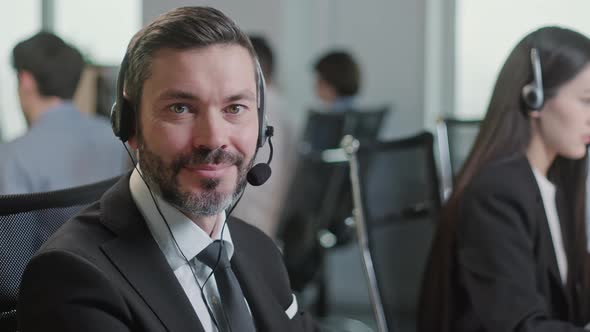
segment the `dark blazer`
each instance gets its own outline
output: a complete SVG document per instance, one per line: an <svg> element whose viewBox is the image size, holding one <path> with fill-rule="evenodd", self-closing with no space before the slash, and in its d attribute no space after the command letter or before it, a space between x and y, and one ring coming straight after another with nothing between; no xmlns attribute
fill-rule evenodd
<svg viewBox="0 0 590 332"><path fill-rule="evenodd" d="M449 240L441 235L448 231L449 224L442 224L432 249L423 287L419 319L419 331L489 332L528 331L584 331L581 322L575 323L578 316L574 302L575 294L568 279L568 286L564 286L561 280L556 257L540 191L529 163L525 156L520 155L495 162L481 170L467 187L458 205L458 222ZM556 199L570 275L574 264L572 260L573 219L570 211L565 210L561 194L557 189ZM450 250L448 264L440 262L445 260L440 254Z"/></svg>
<svg viewBox="0 0 590 332"><path fill-rule="evenodd" d="M105 193L102 199L65 224L52 236L30 262L25 270L20 290L17 312L20 331L113 331L204 331L200 321L159 247L153 238L131 196L129 188L129 176L124 176L115 186ZM309 331L313 329L310 317L300 311L290 320L285 312L293 300L288 278L280 253L272 241L257 229L233 217L228 222L235 248L231 263L250 307L258 331Z"/></svg>

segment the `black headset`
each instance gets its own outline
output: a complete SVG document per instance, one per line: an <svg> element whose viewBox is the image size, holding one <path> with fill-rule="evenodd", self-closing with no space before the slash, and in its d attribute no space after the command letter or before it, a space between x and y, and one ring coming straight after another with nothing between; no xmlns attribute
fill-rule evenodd
<svg viewBox="0 0 590 332"><path fill-rule="evenodd" d="M539 110L543 107L544 101L543 81L542 76L542 70L540 58L537 48L531 48L530 53L531 62L533 77L533 81L526 85L522 89L522 98L525 105L529 110L533 110L535 111Z"/></svg>
<svg viewBox="0 0 590 332"><path fill-rule="evenodd" d="M110 118L113 132L124 144L135 133L135 110L128 99L124 95L124 82L127 69L128 71L130 52L127 52L122 61L119 72L116 86L117 92L116 99L111 109L111 114ZM257 105L259 132L257 142L257 148L263 147L267 139L274 134L273 127L267 124L265 109L265 80L258 60L256 58L255 62L256 66L257 86Z"/></svg>

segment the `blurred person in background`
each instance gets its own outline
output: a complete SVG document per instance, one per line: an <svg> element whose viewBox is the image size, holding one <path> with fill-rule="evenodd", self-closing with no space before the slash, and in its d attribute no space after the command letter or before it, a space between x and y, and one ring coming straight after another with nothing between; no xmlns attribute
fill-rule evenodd
<svg viewBox="0 0 590 332"><path fill-rule="evenodd" d="M590 280L585 221L585 184L587 169L587 145L590 141L590 39L576 32L558 27L545 27L531 33L522 39L511 52L499 74L486 115L471 153L458 177L456 186L442 213L441 222L431 250L431 256L426 269L418 321L419 331L465 332L470 331L518 332L535 331L582 331L590 321Z"/></svg>
<svg viewBox="0 0 590 332"><path fill-rule="evenodd" d="M52 33L40 32L17 44L12 51L12 61L18 77L18 93L21 107L29 128L24 135L11 142L0 145L0 194L15 194L50 191L92 183L122 174L126 168L126 156L123 148L112 135L109 121L84 114L73 104L72 100L77 88L85 63L80 52Z"/></svg>
<svg viewBox="0 0 590 332"><path fill-rule="evenodd" d="M322 103L322 109L330 111L347 111L355 108L356 104L356 97L360 89L361 83L361 73L359 65L351 54L345 51L332 51L320 57L314 65L314 69L316 77L315 82L315 91Z"/></svg>
<svg viewBox="0 0 590 332"><path fill-rule="evenodd" d="M234 215L253 224L263 231L273 239L276 235L277 229L291 179L293 174L296 157L296 137L294 123L289 115L282 97L276 87L274 78L275 60L274 54L269 44L265 38L260 36L250 36L251 42L258 57L266 83L265 101L268 119L275 129L273 138L274 150L272 164L272 175L264 186L246 188L242 201L235 209ZM256 158L258 162L267 162L269 155L269 149L261 149Z"/></svg>

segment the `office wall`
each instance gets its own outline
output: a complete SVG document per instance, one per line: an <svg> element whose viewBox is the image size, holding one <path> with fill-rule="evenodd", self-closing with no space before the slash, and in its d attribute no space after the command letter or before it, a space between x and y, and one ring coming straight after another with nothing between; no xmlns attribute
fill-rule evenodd
<svg viewBox="0 0 590 332"><path fill-rule="evenodd" d="M281 27L281 16L277 14L281 12L283 1L269 0L252 0L244 1L222 0L171 0L167 1L155 0L143 0L143 22L148 23L160 14L165 12L173 8L183 6L191 6L198 5L215 7L231 17L241 26L245 28L248 32L261 32L268 36L273 42L280 39ZM262 12L268 13L263 16Z"/></svg>
<svg viewBox="0 0 590 332"><path fill-rule="evenodd" d="M396 136L410 134L423 127L424 113L424 58L425 22L425 0L405 1L376 1L370 2L347 0L345 1L332 1L336 14L333 20L332 37L319 47L329 47L330 43L348 46L358 55L365 70L365 78L364 100L377 103L392 102L395 109L394 114L388 121L388 136Z"/></svg>
<svg viewBox="0 0 590 332"><path fill-rule="evenodd" d="M238 1L226 0L202 1L173 0L169 1L143 0L143 22L147 23L159 14L175 7L187 5L211 5L225 12L238 22L246 31L265 34L275 48L278 58L278 82L285 94L290 113L301 123L306 108L317 102L313 93L313 78L312 65L315 58L333 47L347 48L357 56L363 68L363 86L360 102L367 105L392 104L395 110L386 126L385 137L397 137L413 133L425 127L425 93L427 33L426 28L429 15L427 8L429 0L388 1L384 0L363 1L351 0L298 0L260 0Z"/></svg>

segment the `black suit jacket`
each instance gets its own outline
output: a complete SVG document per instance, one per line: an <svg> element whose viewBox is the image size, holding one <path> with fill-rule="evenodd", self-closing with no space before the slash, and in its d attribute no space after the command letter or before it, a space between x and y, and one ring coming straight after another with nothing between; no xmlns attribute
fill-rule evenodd
<svg viewBox="0 0 590 332"><path fill-rule="evenodd" d="M563 285L560 275L554 248L539 188L531 168L525 156L519 155L490 164L476 175L466 189L458 207L458 222L449 242L441 239L441 229L432 250L431 259L428 266L421 300L420 331L453 331L460 332L491 331L495 332L524 331L583 331L580 322L576 323L576 309L573 287ZM558 188L557 193L557 204L568 265L572 267L573 220L570 211L566 211ZM437 254L450 249L449 265L437 263ZM435 284L441 277L448 279L448 290L437 289L442 283Z"/></svg>
<svg viewBox="0 0 590 332"><path fill-rule="evenodd" d="M23 276L17 310L20 331L112 331L204 331L200 321L159 247L153 238L131 196L129 188L129 176L125 176L96 203L68 222L53 235L29 263ZM307 331L313 329L311 319L300 311L290 320L285 311L293 301L291 289L281 255L272 241L257 229L232 217L228 222L235 248L231 263L250 307L258 331Z"/></svg>

